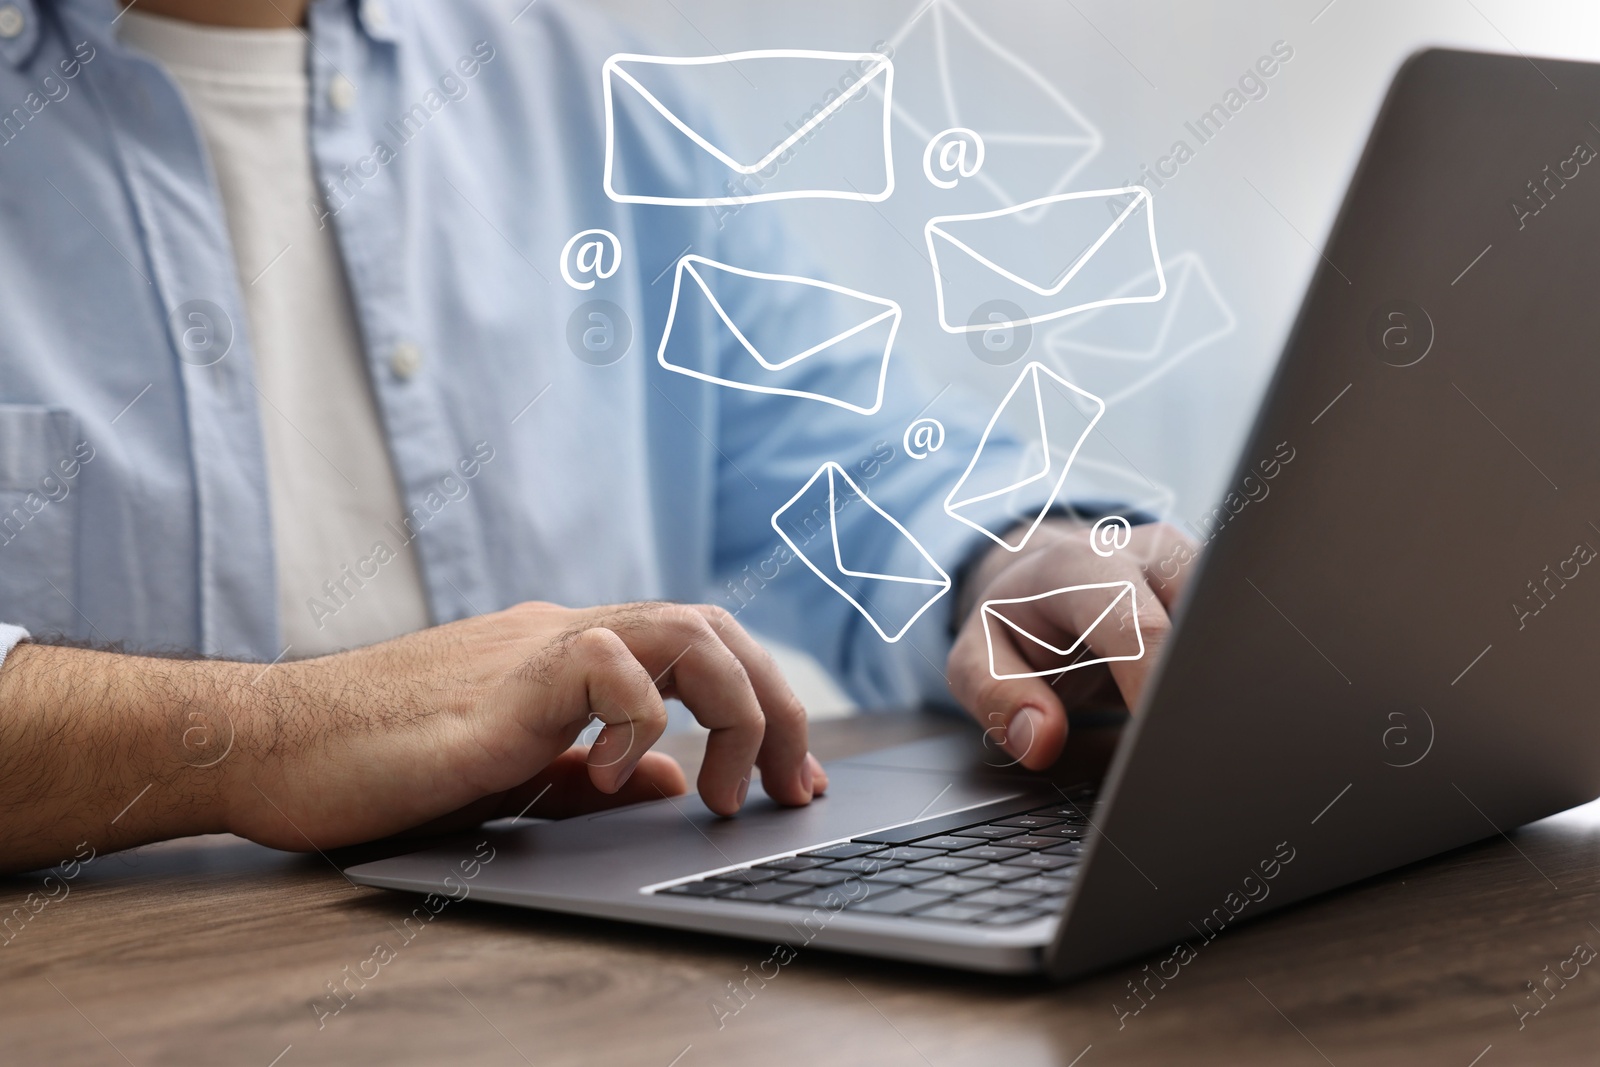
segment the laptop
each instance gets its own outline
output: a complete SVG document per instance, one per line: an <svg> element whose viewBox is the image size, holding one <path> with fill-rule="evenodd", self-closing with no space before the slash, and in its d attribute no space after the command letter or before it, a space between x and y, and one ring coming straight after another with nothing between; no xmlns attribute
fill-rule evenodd
<svg viewBox="0 0 1600 1067"><path fill-rule="evenodd" d="M1154 678L1126 726L1075 728L1064 764L1047 776L1022 772L971 729L829 765L830 793L802 810L753 799L737 819L716 818L693 797L675 797L567 820L481 830L420 852L349 867L355 883L561 912L977 970L1070 978L1148 953L1180 968L1233 927L1308 898L1566 809L1600 796L1600 562L1600 432L1600 65L1431 49L1407 60L1390 89L1275 375L1221 503L1197 525L1207 541Z"/></svg>

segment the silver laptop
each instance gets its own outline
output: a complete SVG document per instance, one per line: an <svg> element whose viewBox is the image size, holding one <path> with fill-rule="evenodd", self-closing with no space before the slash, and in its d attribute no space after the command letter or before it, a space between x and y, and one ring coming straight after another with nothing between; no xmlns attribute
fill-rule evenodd
<svg viewBox="0 0 1600 1067"><path fill-rule="evenodd" d="M1197 525L1208 543L1155 678L1125 729L1075 728L1064 764L1048 776L1017 771L973 729L831 765L829 795L798 811L753 799L738 818L721 819L687 796L556 822L480 831L426 851L349 868L357 883L755 939L990 971L1076 976L1141 953L1158 952L1180 966L1218 935L1280 907L1585 802L1600 794L1600 567L1587 569L1600 547L1600 306L1600 178L1589 102L1600 99L1600 66L1438 50L1417 54L1397 74L1224 502Z"/></svg>

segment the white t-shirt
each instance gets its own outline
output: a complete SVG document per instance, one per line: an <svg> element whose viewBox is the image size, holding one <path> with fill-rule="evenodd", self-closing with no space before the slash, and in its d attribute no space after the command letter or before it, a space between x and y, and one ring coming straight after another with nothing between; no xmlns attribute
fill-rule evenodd
<svg viewBox="0 0 1600 1067"><path fill-rule="evenodd" d="M320 201L309 150L308 41L297 29L267 30L208 27L128 10L119 19L121 41L158 61L177 81L192 110L216 172L247 313L270 483L281 627L288 658L301 658L374 642L425 627L430 621L418 560L409 544L373 578L357 585L343 571L371 552L375 540L391 541L383 525L404 515L332 226L321 228L308 204Z"/></svg>

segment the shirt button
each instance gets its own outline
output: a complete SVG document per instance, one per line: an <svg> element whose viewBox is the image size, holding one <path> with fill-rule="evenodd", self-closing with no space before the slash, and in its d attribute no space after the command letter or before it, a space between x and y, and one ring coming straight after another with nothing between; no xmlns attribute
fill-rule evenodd
<svg viewBox="0 0 1600 1067"><path fill-rule="evenodd" d="M335 111L343 113L349 111L355 104L357 92L355 85L343 75L337 75L329 85L328 94L329 103Z"/></svg>
<svg viewBox="0 0 1600 1067"><path fill-rule="evenodd" d="M8 39L14 38L21 34L25 27L25 18L20 8L14 4L8 3L0 6L0 37Z"/></svg>
<svg viewBox="0 0 1600 1067"><path fill-rule="evenodd" d="M395 376L403 381L411 379L421 367L422 353L416 345L409 343L400 343L395 346L390 355L390 367Z"/></svg>
<svg viewBox="0 0 1600 1067"><path fill-rule="evenodd" d="M381 31L387 28L389 21L388 11L382 0L367 0L362 9L364 19L372 30Z"/></svg>

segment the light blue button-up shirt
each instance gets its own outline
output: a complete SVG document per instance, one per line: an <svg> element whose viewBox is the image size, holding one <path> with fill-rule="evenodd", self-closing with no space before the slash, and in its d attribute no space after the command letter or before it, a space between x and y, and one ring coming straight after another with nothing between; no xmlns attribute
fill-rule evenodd
<svg viewBox="0 0 1600 1067"><path fill-rule="evenodd" d="M942 501L976 447L981 425L948 425L943 450L921 461L906 455L901 436L930 392L914 379L915 353L895 352L881 409L870 416L804 397L731 389L658 365L677 261L687 250L717 261L827 279L781 236L781 204L751 204L730 217L706 209L618 204L603 194L602 64L629 44L582 11L542 2L511 23L488 3L316 0L309 12L312 153L327 203L312 206L337 233L375 394L412 528L374 531L374 540L414 535L433 621L442 623L535 598L576 606L656 598L723 603L750 627L810 650L866 704L941 696L954 591L892 644L782 544L769 520L828 460L836 462L952 575L984 538L943 514ZM271 661L280 654L270 509L296 503L270 499L244 308L220 200L202 141L175 85L156 64L117 45L112 0L17 0L22 30L0 41L0 490L0 618L44 634ZM833 516L851 569L864 573L925 575L928 565L870 509L854 505ZM821 291L739 284L736 277L717 292L732 317L815 331L835 313ZM883 352L848 341L787 371L791 388L839 396L872 395ZM712 312L699 307L674 321L674 359L737 381L750 357ZM619 236L624 268L586 292L565 285L558 266L569 237L593 227ZM622 359L577 357L568 320L595 298L623 308L634 338ZM640 141L627 153L630 188L707 181ZM234 323L225 354L201 326ZM830 533L814 531L803 550L831 554Z"/></svg>

